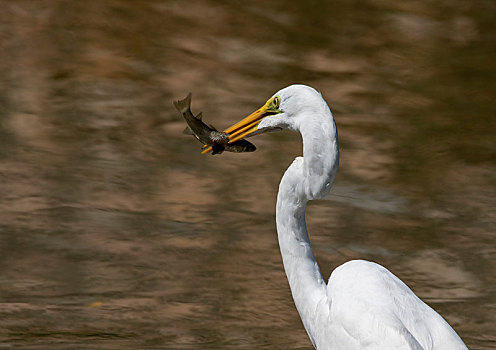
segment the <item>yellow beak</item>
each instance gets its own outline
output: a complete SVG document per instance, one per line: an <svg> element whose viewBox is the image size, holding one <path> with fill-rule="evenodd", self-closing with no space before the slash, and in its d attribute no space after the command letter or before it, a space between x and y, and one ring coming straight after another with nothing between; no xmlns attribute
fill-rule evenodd
<svg viewBox="0 0 496 350"><path fill-rule="evenodd" d="M257 130L258 126L262 119L277 112L273 110L270 106L272 99L265 104L265 105L249 115L243 119L239 122L231 126L224 130L224 132L229 134L229 143L231 143L242 139L248 137ZM202 152L203 155L212 151L212 147L210 146L205 148Z"/></svg>

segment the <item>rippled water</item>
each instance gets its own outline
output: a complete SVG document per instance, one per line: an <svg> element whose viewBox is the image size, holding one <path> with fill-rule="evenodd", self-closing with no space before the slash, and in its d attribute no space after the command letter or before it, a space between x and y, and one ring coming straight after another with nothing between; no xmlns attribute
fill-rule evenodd
<svg viewBox="0 0 496 350"><path fill-rule="evenodd" d="M340 133L341 167L331 195L308 206L308 224L312 242L325 278L336 265L354 258L366 258L385 265L447 319L471 349L496 349L496 122L496 48L495 3L491 1L308 1L304 2L176 1L1 1L0 46L0 348L47 349L85 348L237 349L311 349L293 304L279 255L274 222L275 195L282 172L301 151L300 136L287 132L253 138L259 149L253 154L199 155L199 142L181 133L184 125L170 103L193 91L193 110L222 129L261 105L274 92L291 83L304 83L320 89L333 110Z"/></svg>

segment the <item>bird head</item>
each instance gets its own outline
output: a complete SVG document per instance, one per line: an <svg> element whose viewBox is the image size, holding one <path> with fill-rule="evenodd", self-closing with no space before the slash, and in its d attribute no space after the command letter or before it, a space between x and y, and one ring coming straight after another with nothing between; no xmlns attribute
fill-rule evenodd
<svg viewBox="0 0 496 350"><path fill-rule="evenodd" d="M229 134L229 142L233 142L269 131L276 131L286 129L295 131L300 130L300 126L311 118L324 108L328 108L320 93L316 90L306 85L292 85L278 91L271 97L267 101L264 105L237 123L223 131ZM206 153L210 151L209 147L201 153Z"/></svg>

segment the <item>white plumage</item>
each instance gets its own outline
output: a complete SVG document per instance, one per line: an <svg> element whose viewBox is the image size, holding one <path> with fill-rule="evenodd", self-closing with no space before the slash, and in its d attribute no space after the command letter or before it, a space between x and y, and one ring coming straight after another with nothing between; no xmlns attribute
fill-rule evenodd
<svg viewBox="0 0 496 350"><path fill-rule="evenodd" d="M232 132L232 140L267 130L288 129L301 132L303 142L303 157L297 157L284 174L279 187L276 210L277 233L284 266L295 304L307 332L315 348L319 350L334 349L416 349L467 349L462 340L444 319L415 295L402 281L385 268L375 263L362 260L350 261L336 268L332 273L326 286L312 251L305 222L305 210L307 202L327 195L338 170L339 156L337 130L331 111L321 95L311 87L300 85L292 85L277 92L262 108L226 131Z"/></svg>

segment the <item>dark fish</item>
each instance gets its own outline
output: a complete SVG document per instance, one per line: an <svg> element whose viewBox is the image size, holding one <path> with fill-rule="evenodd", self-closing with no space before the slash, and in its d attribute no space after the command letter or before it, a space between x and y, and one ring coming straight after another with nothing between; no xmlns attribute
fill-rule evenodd
<svg viewBox="0 0 496 350"><path fill-rule="evenodd" d="M192 113L190 108L191 102L191 93L189 93L185 99L174 102L174 105L178 111L182 114L188 125L185 132L193 135L202 143L208 146L212 146L212 154L220 154L225 150L231 152L252 152L257 148L252 144L245 140L239 140L229 144L229 134L216 130L213 126L209 126L203 122L201 113L195 117Z"/></svg>
<svg viewBox="0 0 496 350"><path fill-rule="evenodd" d="M256 150L256 146L250 142L244 139L229 143L228 143L225 148L226 151L231 152L237 153L248 152L252 152Z"/></svg>

